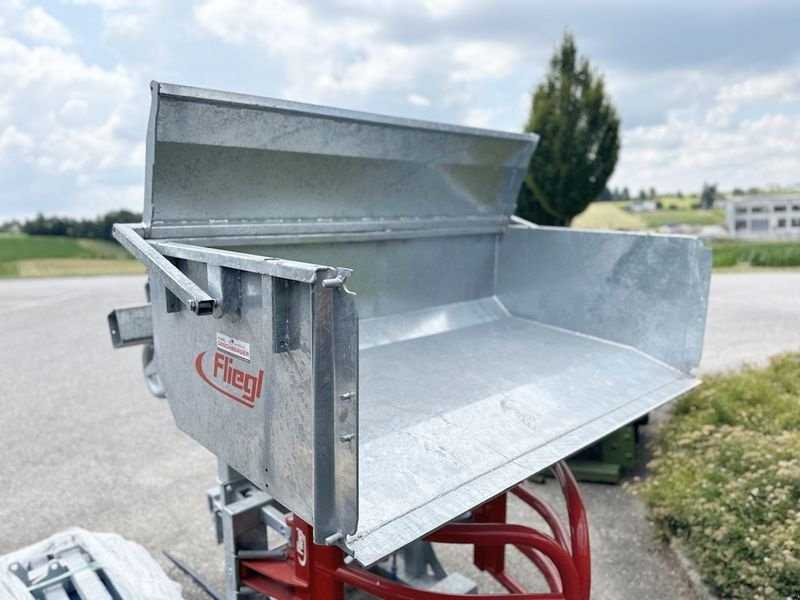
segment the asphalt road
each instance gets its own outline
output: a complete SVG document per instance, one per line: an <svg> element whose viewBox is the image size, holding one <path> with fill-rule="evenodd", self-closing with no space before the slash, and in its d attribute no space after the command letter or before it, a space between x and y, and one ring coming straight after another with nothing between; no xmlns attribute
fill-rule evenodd
<svg viewBox="0 0 800 600"><path fill-rule="evenodd" d="M222 578L221 552L215 544L204 496L215 477L214 457L175 428L166 403L149 395L141 379L140 348L112 351L104 317L112 308L142 303L144 279L139 276L0 281L0 454L0 490L0 555L73 525L96 531L114 531L145 546L184 587L186 598L206 598L160 556L162 548L172 550L219 586ZM733 368L745 362L762 363L773 353L800 348L800 272L714 275L702 372ZM692 598L679 565L654 537L641 503L619 486L582 485L591 525L595 600ZM444 564L480 581L483 591L500 590L469 566L468 555L449 549L441 554ZM536 580L511 551L509 560L522 582ZM541 494L555 500L559 492L552 482L537 487ZM527 522L527 514L513 501L510 514L519 522Z"/></svg>

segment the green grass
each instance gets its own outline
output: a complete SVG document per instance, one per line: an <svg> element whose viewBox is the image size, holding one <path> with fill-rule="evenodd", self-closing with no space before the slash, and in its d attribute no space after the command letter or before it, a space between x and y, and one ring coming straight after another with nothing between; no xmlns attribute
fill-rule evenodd
<svg viewBox="0 0 800 600"><path fill-rule="evenodd" d="M648 228L657 228L667 224L686 225L695 225L697 226L723 224L725 220L725 213L724 209L712 209L708 210L696 209L683 209L679 210L662 210L651 212L644 212L639 214Z"/></svg>
<svg viewBox="0 0 800 600"><path fill-rule="evenodd" d="M767 369L746 369L739 373L708 377L701 388L678 402L670 420L662 427L650 466L652 474L637 490L647 501L653 518L665 535L680 538L703 577L719 597L776 600L797 596L800 591L800 353L775 358Z"/></svg>
<svg viewBox="0 0 800 600"><path fill-rule="evenodd" d="M55 236L30 236L22 234L1 234L0 239L0 261L9 261L34 258L75 257L83 257L90 258L94 255L91 250L82 246L78 239Z"/></svg>
<svg viewBox="0 0 800 600"><path fill-rule="evenodd" d="M22 234L0 234L0 277L28 277L105 274L144 272L138 263L131 258L123 248L113 242L102 240L79 239L56 236L30 236Z"/></svg>
<svg viewBox="0 0 800 600"><path fill-rule="evenodd" d="M89 239L77 239L78 243L80 247L90 252L94 258L125 259L132 259L130 253L121 246L115 242L105 240Z"/></svg>
<svg viewBox="0 0 800 600"><path fill-rule="evenodd" d="M15 277L45 277L78 276L111 275L116 274L137 274L146 272L144 268L138 261L128 259L55 258L51 259L29 259L17 261Z"/></svg>
<svg viewBox="0 0 800 600"><path fill-rule="evenodd" d="M751 267L800 267L800 243L794 242L748 242L726 241L715 241L710 244L713 252L713 267L718 268L725 268L746 266Z"/></svg>
<svg viewBox="0 0 800 600"><path fill-rule="evenodd" d="M673 207L678 210L692 210L692 205L698 204L700 200L699 195L696 194L692 195L686 195L682 197L672 196L660 196L656 199L661 203L665 210L669 210Z"/></svg>

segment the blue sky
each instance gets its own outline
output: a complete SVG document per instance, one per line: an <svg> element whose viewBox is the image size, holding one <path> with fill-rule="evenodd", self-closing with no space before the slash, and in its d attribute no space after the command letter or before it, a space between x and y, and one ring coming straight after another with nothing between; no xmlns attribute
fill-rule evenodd
<svg viewBox="0 0 800 600"><path fill-rule="evenodd" d="M529 109L531 89L542 78L550 55L567 27L574 33L579 47L602 73L622 119L622 152L611 186L698 192L704 181L717 182L723 190L738 186L794 185L800 181L800 2L766 0L714 2L612 0L604 2L549 2L525 0L79 0L1 0L0 17L0 220L43 212L88 217L115 208L142 208L144 141L151 79L426 119L519 131Z"/></svg>

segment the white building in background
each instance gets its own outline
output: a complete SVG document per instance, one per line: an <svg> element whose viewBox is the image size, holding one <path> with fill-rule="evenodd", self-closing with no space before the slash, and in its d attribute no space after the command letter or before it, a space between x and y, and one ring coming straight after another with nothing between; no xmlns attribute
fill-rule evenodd
<svg viewBox="0 0 800 600"><path fill-rule="evenodd" d="M736 237L746 239L773 240L783 240L800 239L800 194L788 194L784 195L764 195L731 197L726 206L726 223L729 233Z"/></svg>

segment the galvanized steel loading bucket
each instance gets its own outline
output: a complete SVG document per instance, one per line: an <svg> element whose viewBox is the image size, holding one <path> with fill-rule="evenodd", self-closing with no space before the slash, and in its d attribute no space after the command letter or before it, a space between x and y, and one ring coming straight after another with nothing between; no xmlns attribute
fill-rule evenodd
<svg viewBox="0 0 800 600"><path fill-rule="evenodd" d="M313 526L316 543L338 544L363 564L370 564L697 385L690 371L700 360L711 264L709 251L696 238L534 227L511 218L536 137L413 121L154 82L148 137L144 223L116 226L115 236L149 268L150 308L116 310L110 317L116 345L153 341L156 357L146 370L152 390L165 393L178 427Z"/></svg>

